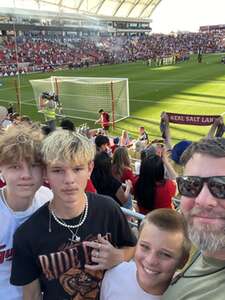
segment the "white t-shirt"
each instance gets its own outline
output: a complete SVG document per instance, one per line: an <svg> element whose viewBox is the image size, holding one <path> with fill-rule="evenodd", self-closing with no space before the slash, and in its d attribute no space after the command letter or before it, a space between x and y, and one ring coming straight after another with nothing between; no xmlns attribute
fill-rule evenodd
<svg viewBox="0 0 225 300"><path fill-rule="evenodd" d="M13 235L17 228L24 222L40 207L45 203L53 198L51 190L43 186L36 192L32 205L26 210L24 211L15 212L8 207L7 207L2 198L2 189L0 189L0 220L1 224L0 237L0 300L22 300L22 288L11 285L9 281L11 272L12 251L13 241Z"/></svg>
<svg viewBox="0 0 225 300"><path fill-rule="evenodd" d="M155 296L145 292L139 285L136 278L136 265L134 261L124 262L109 270L105 274L102 283L100 295L100 300L159 300L161 296Z"/></svg>

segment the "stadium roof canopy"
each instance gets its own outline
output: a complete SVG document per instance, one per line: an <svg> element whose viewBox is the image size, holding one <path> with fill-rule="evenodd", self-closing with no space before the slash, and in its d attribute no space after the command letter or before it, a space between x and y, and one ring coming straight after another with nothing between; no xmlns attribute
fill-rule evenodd
<svg viewBox="0 0 225 300"><path fill-rule="evenodd" d="M11 7L15 9L20 9L22 8L56 12L65 13L77 13L90 15L95 16L104 17L111 17L139 19L149 19L152 13L161 0L6 0L0 0L0 7Z"/></svg>

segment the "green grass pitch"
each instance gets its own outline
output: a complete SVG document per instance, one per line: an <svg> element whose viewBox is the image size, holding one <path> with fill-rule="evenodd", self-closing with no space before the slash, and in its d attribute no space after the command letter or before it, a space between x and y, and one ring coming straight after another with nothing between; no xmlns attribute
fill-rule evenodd
<svg viewBox="0 0 225 300"><path fill-rule="evenodd" d="M192 56L190 61L171 66L167 66L156 68L152 68L148 67L142 62L118 65L108 65L79 70L68 70L58 71L51 73L38 73L21 76L20 81L22 105L22 114L28 114L35 120L43 121L42 115L38 113L31 86L29 82L30 79L39 79L54 76L72 76L115 77L125 77L129 79L130 112L133 117L117 123L113 135L120 135L122 129L127 129L134 139L138 133L138 128L141 124L146 127L151 139L160 137L159 127L160 113L163 111L196 114L222 114L225 110L225 65L220 63L221 54L203 55L203 62L198 65L196 56ZM197 140L206 134L210 127L177 125L171 124L171 132L174 142L184 138L193 140ZM0 105L7 106L8 102L16 103L16 99L15 78L4 78L1 80L0 93ZM74 119L75 126L85 122L83 121ZM97 126L89 122L89 125L93 128ZM96 119L99 117L96 111Z"/></svg>

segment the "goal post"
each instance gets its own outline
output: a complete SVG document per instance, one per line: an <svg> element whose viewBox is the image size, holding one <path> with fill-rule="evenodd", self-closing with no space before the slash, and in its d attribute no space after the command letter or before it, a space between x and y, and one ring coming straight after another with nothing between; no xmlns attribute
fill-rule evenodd
<svg viewBox="0 0 225 300"><path fill-rule="evenodd" d="M46 79L30 80L33 90L37 106L39 111L41 106L40 98L44 91L58 95L59 101L62 107L62 114L68 117L94 121L98 118L98 111L102 109L110 114L110 118L112 123L120 121L130 116L129 101L128 78L111 78L89 77L74 77L52 76Z"/></svg>

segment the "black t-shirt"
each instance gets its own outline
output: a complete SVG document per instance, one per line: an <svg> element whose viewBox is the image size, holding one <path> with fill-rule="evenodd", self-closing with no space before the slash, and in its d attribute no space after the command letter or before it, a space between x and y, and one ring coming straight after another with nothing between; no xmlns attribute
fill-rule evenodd
<svg viewBox="0 0 225 300"><path fill-rule="evenodd" d="M71 237L71 232L66 228L57 223L51 215L47 204L42 207L28 220L17 229L14 238L14 254L12 266L11 283L15 285L26 285L39 278L44 294L43 300L83 300L98 299L99 295L99 289L103 275L103 271L88 271L84 269L84 263L90 263L90 249L86 249L82 241L96 239L98 232L104 236L109 235L113 245L118 247L129 246L135 246L136 240L132 234L126 219L119 207L111 198L96 194L88 194L88 201L89 205L87 218L83 225L78 230L77 235L81 238L81 242L71 245L69 241ZM71 220L71 224L78 224L80 216Z"/></svg>
<svg viewBox="0 0 225 300"><path fill-rule="evenodd" d="M95 178L95 172L93 172L91 178L96 189L98 193L99 194L106 195L111 197L118 202L119 205L122 205L118 198L117 199L116 194L118 190L122 185L117 179L112 176L105 177L104 180L105 181L100 182L98 179L100 178Z"/></svg>

